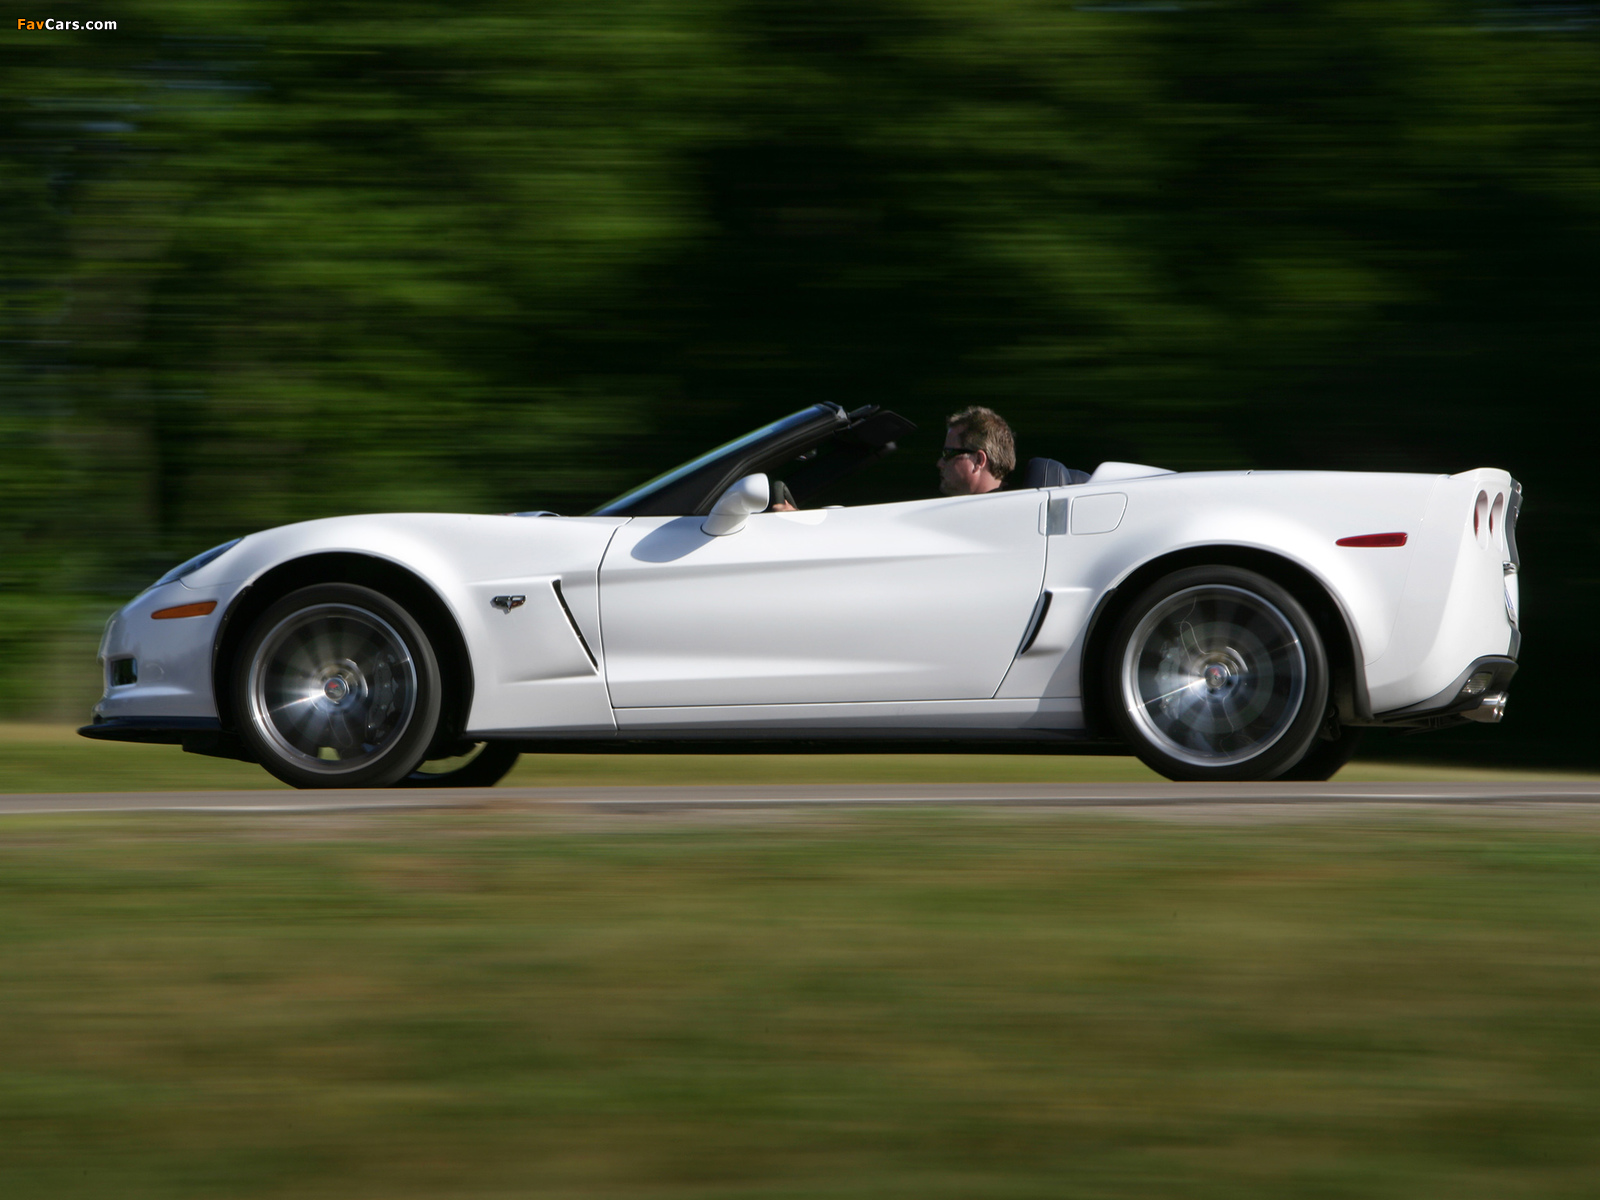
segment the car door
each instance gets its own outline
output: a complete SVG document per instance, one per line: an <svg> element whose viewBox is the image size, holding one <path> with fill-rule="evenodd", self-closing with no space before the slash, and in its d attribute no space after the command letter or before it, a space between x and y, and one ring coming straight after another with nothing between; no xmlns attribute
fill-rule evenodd
<svg viewBox="0 0 1600 1200"><path fill-rule="evenodd" d="M872 506L754 514L738 532L715 538L703 532L700 517L634 518L611 541L600 571L600 604L608 687L615 708L979 699L993 696L1018 648L1039 596L1044 565L1043 494L1030 490Z"/></svg>

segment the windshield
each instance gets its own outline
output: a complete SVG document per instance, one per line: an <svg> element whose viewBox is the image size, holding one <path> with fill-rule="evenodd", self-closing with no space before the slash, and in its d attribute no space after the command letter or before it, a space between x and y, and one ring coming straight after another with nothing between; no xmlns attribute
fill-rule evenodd
<svg viewBox="0 0 1600 1200"><path fill-rule="evenodd" d="M649 510L649 501L699 472L712 468L720 461L737 458L745 451L766 442L783 442L790 435L819 423L819 418L826 418L825 425L843 421L842 409L832 404L818 404L769 424L724 444L692 460L665 472L608 502L589 515L626 515Z"/></svg>

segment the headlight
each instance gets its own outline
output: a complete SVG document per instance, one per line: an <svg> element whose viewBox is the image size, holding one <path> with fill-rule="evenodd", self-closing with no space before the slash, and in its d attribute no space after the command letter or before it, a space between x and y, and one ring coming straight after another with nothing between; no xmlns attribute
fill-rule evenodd
<svg viewBox="0 0 1600 1200"><path fill-rule="evenodd" d="M169 570L154 583L151 588L159 587L179 580L209 564L238 544L243 538L235 538L202 553Z"/></svg>

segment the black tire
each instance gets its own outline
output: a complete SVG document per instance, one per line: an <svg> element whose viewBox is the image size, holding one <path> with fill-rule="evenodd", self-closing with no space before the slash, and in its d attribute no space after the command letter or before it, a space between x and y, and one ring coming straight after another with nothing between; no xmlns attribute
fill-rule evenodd
<svg viewBox="0 0 1600 1200"><path fill-rule="evenodd" d="M260 616L245 639L233 671L234 703L242 739L259 762L277 778L298 788L383 787L396 785L418 767L434 737L439 722L442 684L437 661L424 629L402 606L372 589L348 584L325 584L301 589L277 601Z"/></svg>
<svg viewBox="0 0 1600 1200"><path fill-rule="evenodd" d="M1314 621L1291 593L1268 578L1238 567L1208 566L1180 570L1157 581L1138 596L1116 623L1102 669L1108 716L1118 732L1148 766L1172 780L1267 781L1281 777L1303 759L1317 739L1328 700L1328 671L1322 641Z"/></svg>
<svg viewBox="0 0 1600 1200"><path fill-rule="evenodd" d="M463 755L426 761L399 782L400 787L491 787L503 779L520 758L520 752L514 743L499 741L470 743Z"/></svg>
<svg viewBox="0 0 1600 1200"><path fill-rule="evenodd" d="M1343 727L1336 738L1329 740L1319 736L1299 762L1280 775L1277 779L1292 781L1327 781L1351 760L1361 743L1365 730L1359 727Z"/></svg>

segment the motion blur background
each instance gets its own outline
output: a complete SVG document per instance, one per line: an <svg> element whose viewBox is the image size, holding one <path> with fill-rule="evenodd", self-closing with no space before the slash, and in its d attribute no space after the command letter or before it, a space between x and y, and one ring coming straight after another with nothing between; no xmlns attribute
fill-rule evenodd
<svg viewBox="0 0 1600 1200"><path fill-rule="evenodd" d="M1596 276L1600 261L1600 4L1457 0L1043 3L1032 0L592 0L581 5L438 5L124 0L113 9L50 5L55 19L116 19L115 32L5 32L0 64L0 718L83 721L99 687L93 648L106 615L171 564L226 538L287 521L370 510L584 511L635 482L743 430L817 400L892 406L923 429L854 499L933 495L943 416L973 401L995 406L1017 427L1021 449L1084 467L1120 458L1183 469L1252 467L1453 471L1501 465L1524 482L1524 663L1504 726L1393 740L1378 752L1548 765L1594 764L1585 661L1595 618Z"/></svg>

